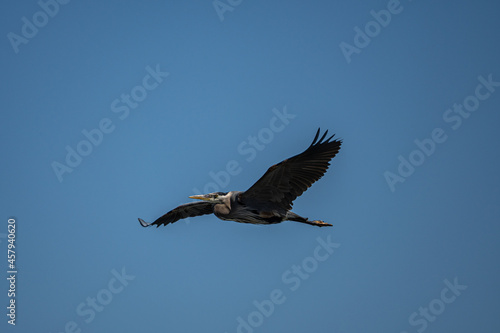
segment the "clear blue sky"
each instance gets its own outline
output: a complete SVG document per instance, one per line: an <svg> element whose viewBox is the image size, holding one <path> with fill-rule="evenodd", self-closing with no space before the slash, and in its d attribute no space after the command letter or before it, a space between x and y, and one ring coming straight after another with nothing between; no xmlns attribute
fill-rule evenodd
<svg viewBox="0 0 500 333"><path fill-rule="evenodd" d="M497 1L315 1L218 1L192 1L98 2L41 0L2 3L1 7L2 109L0 125L2 146L0 254L2 276L7 277L7 219L16 218L16 328L7 323L8 280L0 282L1 332L402 332L493 332L499 330L500 178L498 127L500 120L500 48L498 42L500 6ZM156 229L141 229L137 217L150 221L182 203L198 190L246 190L273 164L300 152L309 145L318 127L334 132L345 141L327 174L294 203L295 213L334 224L333 228L319 228L292 222L268 226L247 225L204 216Z"/></svg>

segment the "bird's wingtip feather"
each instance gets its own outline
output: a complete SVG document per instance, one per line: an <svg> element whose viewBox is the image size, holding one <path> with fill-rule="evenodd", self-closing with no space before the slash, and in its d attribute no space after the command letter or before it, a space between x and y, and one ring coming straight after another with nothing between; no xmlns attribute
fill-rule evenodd
<svg viewBox="0 0 500 333"><path fill-rule="evenodd" d="M139 218L138 219L142 227L147 227L151 225L151 223L145 222L143 219Z"/></svg>
<svg viewBox="0 0 500 333"><path fill-rule="evenodd" d="M311 147L315 144L319 136L320 132L320 128L318 128L317 132L310 146Z"/></svg>

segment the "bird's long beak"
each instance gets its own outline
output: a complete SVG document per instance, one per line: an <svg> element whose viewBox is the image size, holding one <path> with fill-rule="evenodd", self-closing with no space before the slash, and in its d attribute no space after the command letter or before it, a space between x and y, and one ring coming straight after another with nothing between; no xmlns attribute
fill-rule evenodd
<svg viewBox="0 0 500 333"><path fill-rule="evenodd" d="M205 195L191 195L193 196L188 196L190 197L188 198L201 200L208 201L211 199Z"/></svg>

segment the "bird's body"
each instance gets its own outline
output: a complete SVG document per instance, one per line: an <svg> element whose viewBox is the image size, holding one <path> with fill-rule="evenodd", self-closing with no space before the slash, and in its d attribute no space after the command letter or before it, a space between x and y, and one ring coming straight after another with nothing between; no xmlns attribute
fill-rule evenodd
<svg viewBox="0 0 500 333"><path fill-rule="evenodd" d="M220 219L253 224L273 224L288 220L319 226L330 226L332 225L318 220L309 220L292 212L292 202L316 181L322 177L328 168L329 162L338 152L342 142L338 140L329 141L334 137L332 136L324 141L328 131L318 140L320 131L318 130L313 142L304 152L270 167L266 173L251 187L246 191L217 192L201 195L190 196L190 198L202 200L181 205L162 216L152 223L148 223L141 219L138 221L145 227L152 225L160 226L175 222L184 218L204 215L212 213Z"/></svg>
<svg viewBox="0 0 500 333"><path fill-rule="evenodd" d="M229 220L242 223L261 224L269 224L280 223L286 215L286 212L270 211L260 211L258 207L247 206L241 198L242 191L232 191L222 196L222 203L214 205L214 215L223 220Z"/></svg>

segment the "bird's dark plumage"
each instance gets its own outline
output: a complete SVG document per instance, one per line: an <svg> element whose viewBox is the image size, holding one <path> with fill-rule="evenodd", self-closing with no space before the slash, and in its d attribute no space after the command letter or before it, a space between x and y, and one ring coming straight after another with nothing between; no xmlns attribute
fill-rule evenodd
<svg viewBox="0 0 500 333"><path fill-rule="evenodd" d="M320 132L319 128L313 141L305 151L270 167L260 179L245 192L233 191L226 193L220 192L191 196L191 198L204 200L200 202L194 202L181 205L162 216L152 223L148 223L141 219L139 221L143 227L154 225L158 226L176 222L180 219L214 213L219 219L256 224L270 224L277 223L287 220L300 222L318 226L330 226L332 225L318 220L309 220L296 214L291 211L293 201L324 175L330 164L330 160L336 156L342 144L341 140L333 140L334 134L326 139L328 130L319 138Z"/></svg>
<svg viewBox="0 0 500 333"><path fill-rule="evenodd" d="M264 175L251 187L241 195L241 200L246 203L251 204L257 204L272 209L278 207L285 210L292 210L292 202L325 174L330 164L329 162L339 151L341 144L340 140L329 141L335 136L333 135L324 141L328 131L326 131L318 141L320 130L318 129L315 138L309 147L303 152L270 167Z"/></svg>
<svg viewBox="0 0 500 333"><path fill-rule="evenodd" d="M151 225L155 225L158 227L161 225L166 225L170 223L173 223L181 219L209 214L213 213L213 203L202 201L204 202L193 202L184 204L179 206L165 214L156 220L152 223L148 223L141 219L139 219L140 224L145 227Z"/></svg>

